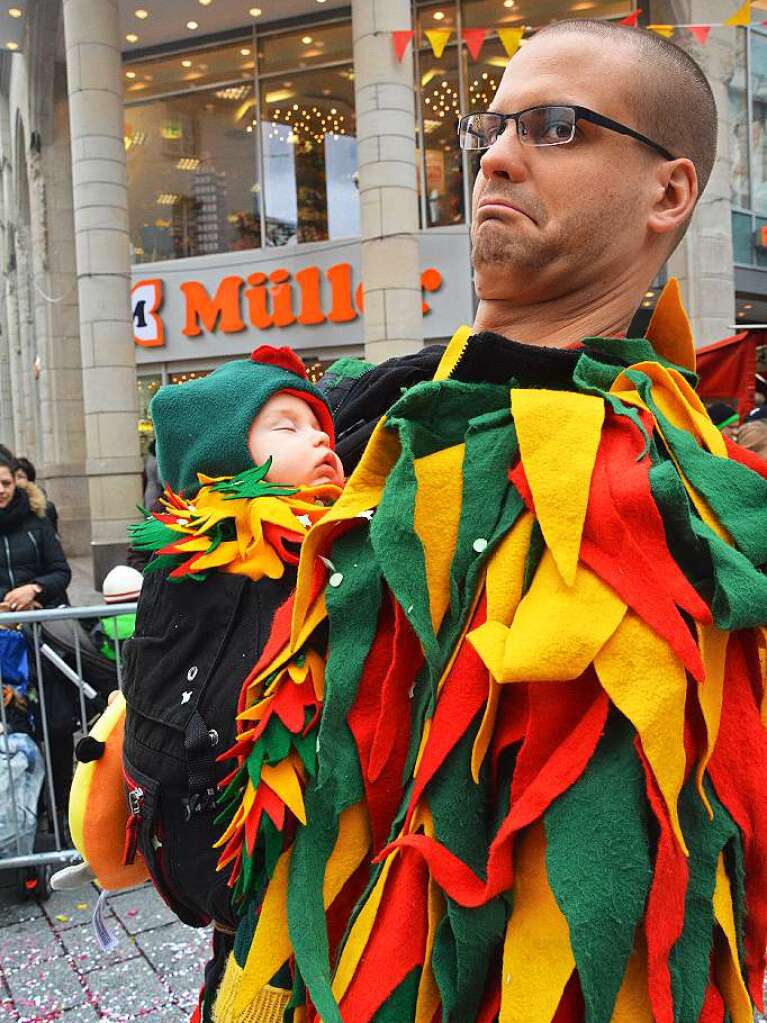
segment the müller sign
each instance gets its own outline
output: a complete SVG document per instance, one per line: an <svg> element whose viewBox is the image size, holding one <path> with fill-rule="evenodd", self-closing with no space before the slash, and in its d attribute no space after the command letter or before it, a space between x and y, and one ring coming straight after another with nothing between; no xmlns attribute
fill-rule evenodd
<svg viewBox="0 0 767 1023"><path fill-rule="evenodd" d="M177 285L183 296L185 312L182 332L188 339L219 332L233 334L253 328L263 331L284 328L297 324L309 327L327 323L346 323L357 319L364 311L363 285L353 286L353 265L342 261L323 270L316 266L308 266L293 273L281 267L269 273L255 272L246 277L231 275L222 277L212 293L198 280L186 280ZM161 278L139 280L132 288L132 310L135 345L145 348L165 346L165 330L163 320L164 283ZM443 285L442 273L429 267L420 275L423 293L437 292ZM423 315L430 313L430 305L423 301Z"/></svg>

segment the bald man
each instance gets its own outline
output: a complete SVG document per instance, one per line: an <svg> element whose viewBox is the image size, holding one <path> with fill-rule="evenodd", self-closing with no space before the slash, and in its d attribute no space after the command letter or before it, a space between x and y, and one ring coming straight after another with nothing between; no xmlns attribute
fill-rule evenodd
<svg viewBox="0 0 767 1023"><path fill-rule="evenodd" d="M341 500L310 534L302 551L297 595L278 618L269 647L244 689L222 848L244 916L214 1011L217 1022L277 1018L328 1023L688 1023L750 1020L761 1000L767 928L767 736L762 722L767 613L767 466L722 438L694 392L694 346L674 283L662 295L646 338L624 336L644 292L683 235L715 160L716 108L706 79L688 55L657 35L581 20L543 29L511 60L489 111L468 113L459 124L460 145L481 154L473 205L473 261L479 305L474 326L458 328L434 380L412 387L381 421Z"/></svg>

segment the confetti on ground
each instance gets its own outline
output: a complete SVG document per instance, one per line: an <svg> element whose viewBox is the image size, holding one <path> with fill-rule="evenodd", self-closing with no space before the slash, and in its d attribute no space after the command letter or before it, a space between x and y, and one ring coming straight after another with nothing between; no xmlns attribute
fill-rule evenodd
<svg viewBox="0 0 767 1023"><path fill-rule="evenodd" d="M81 911L86 910L90 907L89 906L88 903L81 902L81 903L76 904L76 908Z"/></svg>
<svg viewBox="0 0 767 1023"><path fill-rule="evenodd" d="M65 923L69 922L69 917L63 914L59 914L56 916L56 920L60 922Z"/></svg>

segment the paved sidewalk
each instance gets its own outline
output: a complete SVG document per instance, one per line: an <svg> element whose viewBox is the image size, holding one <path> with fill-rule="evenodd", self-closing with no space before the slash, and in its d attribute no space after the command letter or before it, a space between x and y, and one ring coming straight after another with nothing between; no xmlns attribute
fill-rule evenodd
<svg viewBox="0 0 767 1023"><path fill-rule="evenodd" d="M91 1023L98 1020L150 1023L182 1023L189 1019L196 1003L209 944L209 933L181 925L149 885L111 896L107 917L109 928L120 940L116 950L106 955L100 951L90 921L99 894L93 885L74 893L54 893L47 903L22 901L14 872L0 872L0 1019L5 1023Z"/></svg>

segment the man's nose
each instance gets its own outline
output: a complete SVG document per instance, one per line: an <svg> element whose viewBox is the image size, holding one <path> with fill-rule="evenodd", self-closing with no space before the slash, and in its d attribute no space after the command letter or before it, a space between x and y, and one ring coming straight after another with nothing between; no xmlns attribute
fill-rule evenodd
<svg viewBox="0 0 767 1023"><path fill-rule="evenodd" d="M484 153L480 161L481 171L488 180L495 176L503 177L513 181L523 181L527 176L527 166L525 160L525 149L519 139L514 121L509 121L505 130L501 135Z"/></svg>

